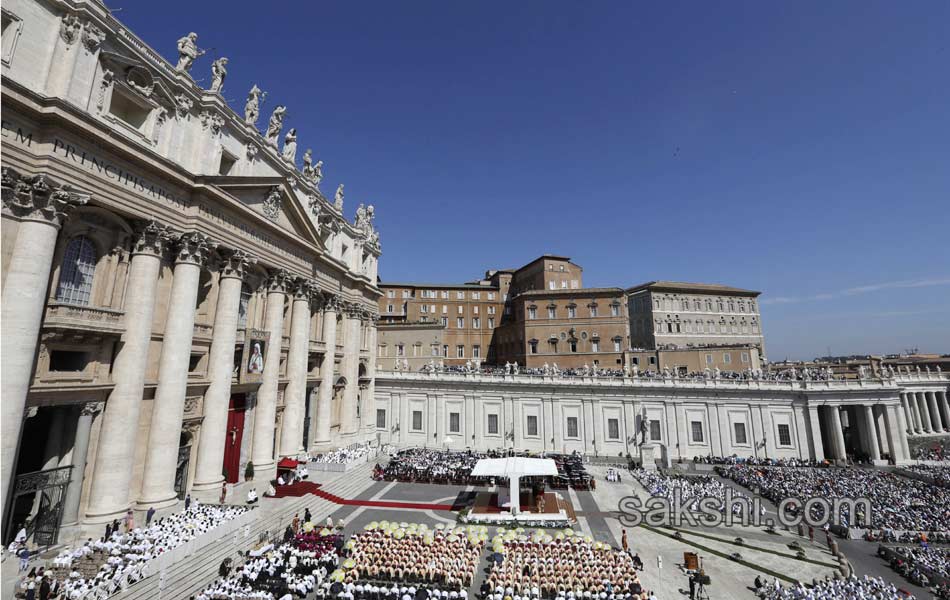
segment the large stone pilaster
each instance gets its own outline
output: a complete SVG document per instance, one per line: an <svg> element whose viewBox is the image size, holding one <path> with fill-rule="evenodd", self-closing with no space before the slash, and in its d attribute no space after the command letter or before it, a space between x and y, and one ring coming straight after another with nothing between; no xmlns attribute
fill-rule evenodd
<svg viewBox="0 0 950 600"><path fill-rule="evenodd" d="M213 246L208 237L198 232L187 232L177 239L173 280L160 357L158 382L153 403L142 485L138 505L143 511L152 506L157 509L173 505L178 501L175 485L177 461L193 336L197 295L201 271Z"/></svg>
<svg viewBox="0 0 950 600"><path fill-rule="evenodd" d="M284 308L285 299L292 280L286 271L278 270L272 274L267 284L267 301L265 319L265 327L269 334L261 384L258 391L255 412L252 457L256 476L270 477L275 466L274 449L276 409L278 392Z"/></svg>
<svg viewBox="0 0 950 600"><path fill-rule="evenodd" d="M344 344L344 354L342 368L345 384L341 412L341 433L343 437L353 436L357 431L356 406L358 402L359 378L360 328L361 308L356 303L348 303L345 312L344 325L345 329Z"/></svg>
<svg viewBox="0 0 950 600"><path fill-rule="evenodd" d="M203 405L204 417L200 433L193 490L208 500L215 500L223 480L223 458L227 434L227 424L234 360L241 291L247 267L257 261L242 250L225 252L220 270L218 296L215 314L212 344L209 353L208 376L211 382L206 392Z"/></svg>
<svg viewBox="0 0 950 600"><path fill-rule="evenodd" d="M3 218L19 220L19 226L7 269L0 314L3 330L0 340L2 347L0 402L2 410L2 428L0 432L0 470L0 502L5 502L13 477L27 394L32 379L38 339L44 311L58 232L71 210L88 202L88 196L74 192L67 186L57 186L44 175L24 176L11 169L3 168L1 177Z"/></svg>
<svg viewBox="0 0 950 600"><path fill-rule="evenodd" d="M330 438L332 403L334 381L335 377L334 368L336 344L337 314L341 307L339 296L329 295L324 299L323 318L323 339L326 351L320 374L321 378L318 393L317 409L315 414L314 441L314 448L325 449L330 443Z"/></svg>
<svg viewBox="0 0 950 600"><path fill-rule="evenodd" d="M102 402L94 402L85 404L79 407L72 453L72 465L71 480L66 492L62 517L63 526L75 525L79 519L79 509L92 425L96 415L102 412L104 406Z"/></svg>
<svg viewBox="0 0 950 600"><path fill-rule="evenodd" d="M307 280L299 279L294 282L292 301L290 342L287 371L288 383L284 393L284 410L279 452L281 457L298 455L303 452L303 425L305 417L305 404L307 400L307 368L309 349L309 335L311 315L310 309L313 291L312 285Z"/></svg>
<svg viewBox="0 0 950 600"><path fill-rule="evenodd" d="M85 521L91 523L107 522L123 516L129 507L131 478L155 303L156 288L165 244L169 236L168 228L153 222L145 226L140 232L132 253L125 305L125 328L120 347L113 364L112 378L114 386L103 413Z"/></svg>

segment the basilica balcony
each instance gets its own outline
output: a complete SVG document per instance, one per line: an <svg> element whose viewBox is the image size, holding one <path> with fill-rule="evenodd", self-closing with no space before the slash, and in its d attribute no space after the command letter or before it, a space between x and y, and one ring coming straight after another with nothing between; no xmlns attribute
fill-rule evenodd
<svg viewBox="0 0 950 600"><path fill-rule="evenodd" d="M309 340L309 353L326 353L326 345L324 341L318 340Z"/></svg>
<svg viewBox="0 0 950 600"><path fill-rule="evenodd" d="M197 340L208 340L212 339L213 335L213 326L208 324L198 323L194 323L193 338Z"/></svg>
<svg viewBox="0 0 950 600"><path fill-rule="evenodd" d="M120 335L124 330L123 318L125 312L112 309L52 302L48 304L43 325L45 329L83 331L111 335Z"/></svg>

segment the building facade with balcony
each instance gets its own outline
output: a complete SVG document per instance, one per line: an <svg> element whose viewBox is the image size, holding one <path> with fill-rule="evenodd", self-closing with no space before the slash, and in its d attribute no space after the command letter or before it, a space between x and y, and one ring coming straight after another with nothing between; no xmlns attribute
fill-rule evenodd
<svg viewBox="0 0 950 600"><path fill-rule="evenodd" d="M5 533L12 536L24 523L39 546L123 516L129 508L171 510L187 493L217 499L224 484L243 484L250 465L257 485L266 485L279 458L375 437L373 398L380 245L370 208L358 207L354 224L344 218L342 185L329 201L319 189L323 174L309 151L299 158L279 106L269 118L260 114L260 89L251 89L244 115L237 115L222 98L223 78L214 78L208 91L195 83L208 61L193 68L183 51L175 65L125 28L102 3L90 1L12 0L3 4L2 241L2 475ZM164 40L161 46L175 54L176 40Z"/></svg>

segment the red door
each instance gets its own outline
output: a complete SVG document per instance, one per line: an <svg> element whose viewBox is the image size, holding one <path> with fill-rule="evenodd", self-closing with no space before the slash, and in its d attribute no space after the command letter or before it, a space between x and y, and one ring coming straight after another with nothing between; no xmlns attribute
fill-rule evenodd
<svg viewBox="0 0 950 600"><path fill-rule="evenodd" d="M226 482L231 483L237 483L242 473L240 459L246 408L245 398L244 394L231 395L229 406L223 465L226 472Z"/></svg>

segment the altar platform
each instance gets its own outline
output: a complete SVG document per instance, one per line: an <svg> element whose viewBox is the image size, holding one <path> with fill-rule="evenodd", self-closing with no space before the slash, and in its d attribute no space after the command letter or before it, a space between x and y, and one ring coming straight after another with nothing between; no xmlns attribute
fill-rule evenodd
<svg viewBox="0 0 950 600"><path fill-rule="evenodd" d="M529 526L533 525L549 527L567 527L576 523L575 511L570 501L557 492L546 492L542 494L544 498L544 508L539 510L537 498L531 490L521 490L519 509L512 514L508 494L500 494L494 491L483 491L477 493L471 510L464 522L479 524L504 525L512 524Z"/></svg>

